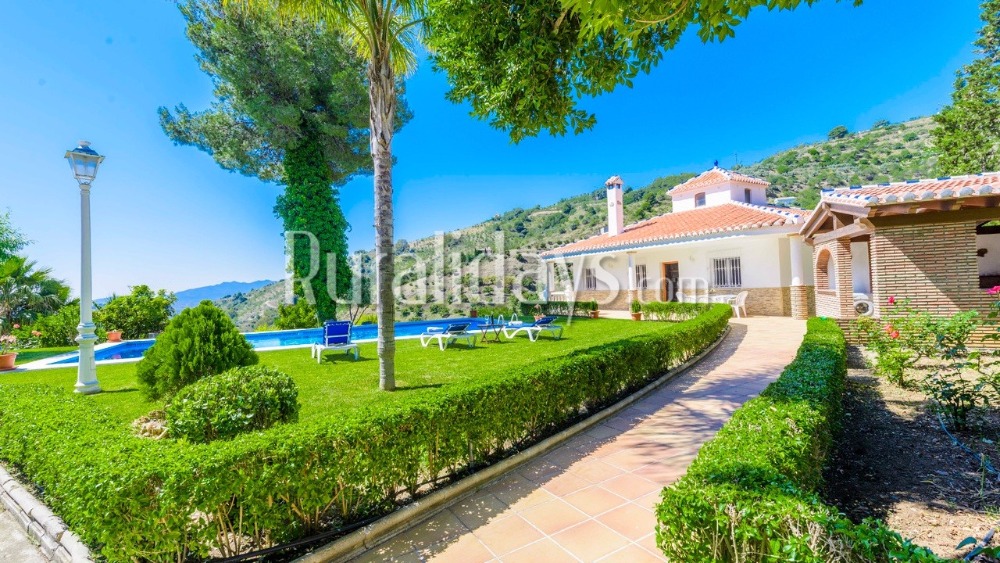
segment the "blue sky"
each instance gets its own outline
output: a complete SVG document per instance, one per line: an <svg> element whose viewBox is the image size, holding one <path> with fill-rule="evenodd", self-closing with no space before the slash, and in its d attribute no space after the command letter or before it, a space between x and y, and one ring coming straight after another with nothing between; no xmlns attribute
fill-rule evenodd
<svg viewBox="0 0 1000 563"><path fill-rule="evenodd" d="M640 186L662 174L706 169L716 158L726 167L737 160L747 164L783 148L823 138L834 125L865 129L878 119L902 120L933 113L948 102L955 69L973 58L971 43L979 26L977 1L969 0L866 0L862 8L827 0L793 12L754 11L733 40L705 46L692 33L649 75L636 79L634 86L584 103L600 120L593 131L574 137L543 137L512 145L505 135L468 116L468 109L445 101L446 79L424 63L408 81L408 100L415 117L395 138L396 237L412 239L469 225L516 206L542 205L598 187L612 174L620 174L629 185ZM0 90L0 145L6 174L0 192L0 209L10 209L15 224L34 242L27 254L77 288L79 273L79 192L62 155L84 137L107 158L93 187L94 294L105 295L142 283L175 291L229 280L280 279L284 266L281 229L271 210L280 188L221 170L208 155L188 147L174 147L158 127L156 108L183 103L196 110L211 102L211 84L198 68L175 3L167 0L85 2L50 0L43 2L11 2L5 7L6 31L0 35L3 86ZM352 250L374 246L372 178L363 176L342 189L342 204L351 226Z"/></svg>

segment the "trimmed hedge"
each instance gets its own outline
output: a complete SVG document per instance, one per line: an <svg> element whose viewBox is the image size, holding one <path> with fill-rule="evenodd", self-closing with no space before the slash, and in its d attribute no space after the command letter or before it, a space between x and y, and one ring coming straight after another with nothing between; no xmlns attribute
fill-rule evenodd
<svg viewBox="0 0 1000 563"><path fill-rule="evenodd" d="M780 378L735 412L713 440L704 445L683 478L664 490L657 511L657 544L669 560L691 562L726 561L754 562L789 561L937 561L929 551L913 546L874 520L856 526L818 498L824 466L840 422L843 390L846 376L846 345L842 331L832 320L810 319L806 335L794 361L786 367Z"/></svg>
<svg viewBox="0 0 1000 563"><path fill-rule="evenodd" d="M90 545L109 561L146 560L161 561L205 557L214 549L224 556L305 536L321 528L390 512L417 492L510 454L617 400L698 353L723 333L732 310L723 304L687 322L658 325L647 334L589 348L514 371L446 386L437 394L362 410L355 415L284 425L207 444L139 439L112 422L95 400L43 387L1 385L4 398L0 403L0 457L13 464L44 491L44 500Z"/></svg>
<svg viewBox="0 0 1000 563"><path fill-rule="evenodd" d="M277 423L297 421L299 409L297 386L291 377L275 369L263 366L247 366L232 369L222 374L207 377L181 389L166 408L166 418L171 437L184 438L193 442L203 443L221 439L228 439L249 431L267 429Z"/></svg>
<svg viewBox="0 0 1000 563"><path fill-rule="evenodd" d="M646 319L650 320L665 321L680 321L692 318L700 314L709 309L713 305L702 303L689 303L671 302L653 301L641 305L641 310L644 314Z"/></svg>

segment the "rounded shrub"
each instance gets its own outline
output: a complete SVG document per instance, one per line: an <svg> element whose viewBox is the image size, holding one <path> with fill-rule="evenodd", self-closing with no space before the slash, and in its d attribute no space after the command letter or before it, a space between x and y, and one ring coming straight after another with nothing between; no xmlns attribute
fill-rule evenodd
<svg viewBox="0 0 1000 563"><path fill-rule="evenodd" d="M184 387L204 377L220 373L235 367L253 365L259 361L252 347L226 314L209 301L203 301L196 307L187 309L172 319L165 329L137 366L137 375L140 387L148 398L153 400L172 396Z"/></svg>
<svg viewBox="0 0 1000 563"><path fill-rule="evenodd" d="M166 409L167 426L172 437L184 438L192 442L203 443L221 439L230 439L241 433L268 428L277 423L297 420L299 408L297 386L290 376L272 368L261 366L249 366L236 368L221 374L208 377L186 387L178 392Z"/></svg>

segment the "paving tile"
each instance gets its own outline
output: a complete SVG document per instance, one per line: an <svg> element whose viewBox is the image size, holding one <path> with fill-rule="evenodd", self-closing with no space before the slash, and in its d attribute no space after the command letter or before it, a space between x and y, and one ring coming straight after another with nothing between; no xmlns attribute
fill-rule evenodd
<svg viewBox="0 0 1000 563"><path fill-rule="evenodd" d="M473 531L474 535L488 548L496 555L501 556L541 539L543 534L520 516L514 515L491 523L490 525Z"/></svg>
<svg viewBox="0 0 1000 563"><path fill-rule="evenodd" d="M655 530L656 521L652 512L630 503L622 506L596 517L596 520L633 541L638 540Z"/></svg>
<svg viewBox="0 0 1000 563"><path fill-rule="evenodd" d="M609 464L599 459L591 459L576 464L569 469L570 472L594 484L598 484L611 478L617 477L625 472L620 468Z"/></svg>
<svg viewBox="0 0 1000 563"><path fill-rule="evenodd" d="M420 555L429 560L433 560L438 563L483 563L495 560L494 554L477 538L472 534L462 536L453 542L432 545L430 549L421 551Z"/></svg>
<svg viewBox="0 0 1000 563"><path fill-rule="evenodd" d="M650 563L666 561L665 557L657 557L641 547L635 544L630 544L621 549L610 554L598 560L601 563Z"/></svg>
<svg viewBox="0 0 1000 563"><path fill-rule="evenodd" d="M566 501L578 509L589 515L594 516L598 515L625 504L629 501L599 486L592 486L580 490L564 497Z"/></svg>
<svg viewBox="0 0 1000 563"><path fill-rule="evenodd" d="M627 499L632 500L660 490L662 486L640 476L632 474L625 474L602 483L602 486L612 492Z"/></svg>
<svg viewBox="0 0 1000 563"><path fill-rule="evenodd" d="M628 539L594 520L589 520L583 523L563 531L551 537L562 547L583 561L595 561L631 543Z"/></svg>
<svg viewBox="0 0 1000 563"><path fill-rule="evenodd" d="M489 492L479 494L454 506L450 510L467 528L474 529L486 524L490 521L505 516L508 510L508 505Z"/></svg>
<svg viewBox="0 0 1000 563"><path fill-rule="evenodd" d="M576 563L580 560L568 552L551 539L545 538L504 556L500 559L505 563L558 563L562 562L569 563Z"/></svg>
<svg viewBox="0 0 1000 563"><path fill-rule="evenodd" d="M568 472L566 472L544 484L543 488L554 495L561 497L590 486L590 482L583 478Z"/></svg>
<svg viewBox="0 0 1000 563"><path fill-rule="evenodd" d="M552 535L567 528L581 523L589 519L590 515L574 507L571 503L561 499L556 499L533 507L520 513L520 516L547 535Z"/></svg>

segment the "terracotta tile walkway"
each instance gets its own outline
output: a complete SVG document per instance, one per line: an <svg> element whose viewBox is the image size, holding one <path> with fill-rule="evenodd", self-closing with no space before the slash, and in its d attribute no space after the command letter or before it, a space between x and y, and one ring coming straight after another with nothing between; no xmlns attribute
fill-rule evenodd
<svg viewBox="0 0 1000 563"><path fill-rule="evenodd" d="M734 319L728 338L697 366L625 410L490 485L411 530L360 557L356 561L514 562L613 561L633 563L664 560L656 547L654 510L661 489L683 475L701 444L710 439L738 406L761 391L793 358L805 331L805 322L784 318Z"/></svg>

